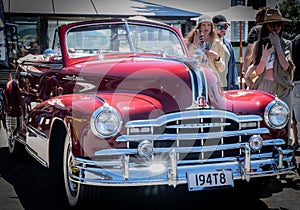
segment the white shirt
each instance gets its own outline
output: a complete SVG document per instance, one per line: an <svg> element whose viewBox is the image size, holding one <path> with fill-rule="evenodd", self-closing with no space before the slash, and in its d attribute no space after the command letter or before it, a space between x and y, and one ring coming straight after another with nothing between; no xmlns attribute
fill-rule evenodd
<svg viewBox="0 0 300 210"><path fill-rule="evenodd" d="M273 67L275 56L275 54L274 53L270 54L267 58L267 59L265 63L265 68L268 69L272 69Z"/></svg>

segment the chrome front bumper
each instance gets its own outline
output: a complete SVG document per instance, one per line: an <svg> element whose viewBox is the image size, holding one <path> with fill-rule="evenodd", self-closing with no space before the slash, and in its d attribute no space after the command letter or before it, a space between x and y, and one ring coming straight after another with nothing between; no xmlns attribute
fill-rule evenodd
<svg viewBox="0 0 300 210"><path fill-rule="evenodd" d="M89 160L80 158L76 158L73 168L76 173L70 173L70 179L75 182L88 185L103 186L135 186L158 185L167 185L174 186L187 183L187 173L211 172L227 170L231 170L234 180L249 180L256 177L264 177L288 174L292 174L296 166L293 154L293 150L287 149L283 149L279 146L274 146L274 152L258 154L251 154L251 149L247 142L238 144L245 154L243 157L227 157L202 160L177 160L177 153L176 148L170 148L167 154L161 160L159 157L150 159L142 159L132 162L129 155L133 153L132 149L126 149L130 154L123 154L117 159L106 161L99 159L100 155L96 151L95 160ZM267 140L263 144L270 144L281 145L285 142L281 139ZM105 152L106 157L112 150ZM202 147L204 150L209 148ZM214 149L219 149L215 147Z"/></svg>

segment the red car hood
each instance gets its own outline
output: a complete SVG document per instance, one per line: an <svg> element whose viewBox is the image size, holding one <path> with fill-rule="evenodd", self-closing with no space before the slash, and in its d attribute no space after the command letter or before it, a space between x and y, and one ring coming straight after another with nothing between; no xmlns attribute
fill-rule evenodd
<svg viewBox="0 0 300 210"><path fill-rule="evenodd" d="M186 108L192 104L192 86L189 72L187 67L179 60L157 57L152 58L143 56L145 57L132 57L113 59L93 60L77 64L66 68L62 70L62 74L73 74L78 75L76 85L74 88L74 93L91 92L97 92L132 93L140 93L152 97L161 102L163 112L171 112Z"/></svg>

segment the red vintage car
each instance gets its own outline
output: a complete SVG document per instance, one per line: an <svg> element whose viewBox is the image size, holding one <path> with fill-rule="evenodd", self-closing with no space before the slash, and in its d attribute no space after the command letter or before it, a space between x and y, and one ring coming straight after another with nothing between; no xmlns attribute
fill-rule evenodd
<svg viewBox="0 0 300 210"><path fill-rule="evenodd" d="M275 96L265 92L248 90L238 90L222 91L216 73L198 60L189 56L183 37L178 29L165 24L140 18L129 18L125 19L111 19L72 23L58 27L58 38L50 54L42 56L28 56L19 60L16 79L11 80L7 85L6 91L9 152L20 157L25 150L44 166L54 171L64 184L70 207L83 205L86 200L97 199L95 191L101 191L101 187L163 185L175 186L183 184L191 191L232 187L239 181L282 176L292 173L296 167L293 151L288 144L288 124L290 111L287 105Z"/></svg>

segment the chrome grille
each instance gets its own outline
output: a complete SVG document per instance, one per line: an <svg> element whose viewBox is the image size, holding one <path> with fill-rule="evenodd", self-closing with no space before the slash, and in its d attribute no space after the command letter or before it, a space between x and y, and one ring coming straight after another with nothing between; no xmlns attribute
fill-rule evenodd
<svg viewBox="0 0 300 210"><path fill-rule="evenodd" d="M182 112L167 114L156 119L131 121L126 124L127 131L127 135L119 136L117 142L128 142L128 150L136 149L140 141L147 140L152 141L154 146L154 152L156 155L166 153L171 148L175 148L178 160L202 160L241 156L243 153L241 145L247 142L251 135L269 133L268 129L264 128L260 128L261 117L256 115L246 115L242 116L236 115L230 112L219 110L204 109L200 110L190 110Z"/></svg>

